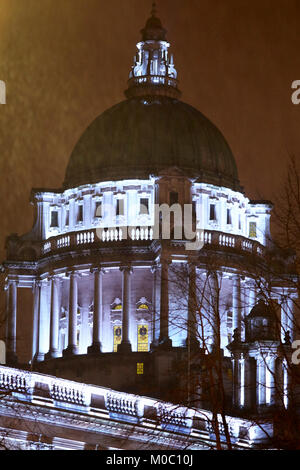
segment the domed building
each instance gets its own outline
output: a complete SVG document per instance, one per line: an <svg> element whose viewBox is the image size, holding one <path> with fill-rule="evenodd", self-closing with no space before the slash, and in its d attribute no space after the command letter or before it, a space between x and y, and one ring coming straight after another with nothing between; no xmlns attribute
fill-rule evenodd
<svg viewBox="0 0 300 470"><path fill-rule="evenodd" d="M32 232L22 236L12 235L7 240L7 259L3 264L6 275L7 303L7 364L13 368L1 367L0 386L27 397L29 403L36 394L36 403L52 403L51 407L89 413L99 407L109 414L109 419L136 424L148 419L144 409L155 409L161 432L178 433L197 446L195 412L201 408L208 415L215 409L210 399L206 374L210 363L221 364L223 399L217 398L234 425L230 427L236 446L251 446L265 440L257 426L254 433L250 415L279 404L278 385L284 396L284 406L288 407L289 376L282 350L290 351L290 341L294 334L293 299L296 294L289 283L289 275L285 261L280 261L284 274L272 277L271 295L279 320L275 323L274 308L266 306L262 299L266 291L261 282L266 262L271 254L270 220L272 204L266 201L250 201L239 182L236 161L228 144L219 129L199 111L182 101L174 58L170 55L166 32L154 9L143 30L129 78L126 99L98 116L83 133L71 154L62 189L32 190L32 196L36 217ZM21 299L25 290L32 293L32 311L26 314L26 323L30 322L30 336L17 345L25 315ZM213 441L216 434L209 419L201 431L209 443ZM176 414L170 403L187 407L184 415ZM43 385L44 395L40 395L35 388L38 383ZM180 448L180 438L173 436L173 446Z"/></svg>

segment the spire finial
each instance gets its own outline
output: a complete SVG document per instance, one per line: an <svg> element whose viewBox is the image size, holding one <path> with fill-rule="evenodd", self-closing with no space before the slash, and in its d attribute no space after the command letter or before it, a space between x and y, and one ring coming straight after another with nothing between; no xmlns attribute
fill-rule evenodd
<svg viewBox="0 0 300 470"><path fill-rule="evenodd" d="M151 15L148 19L145 26L141 31L142 39L137 45L138 53L134 59L134 63L130 73L129 86L125 93L128 98L143 96L165 96L178 99L181 93L178 89L177 74L173 59L169 54L168 50L170 46L166 39L166 31L163 27L156 10L157 2L152 0L152 6Z"/></svg>
<svg viewBox="0 0 300 470"><path fill-rule="evenodd" d="M152 3L152 8L151 13L152 17L155 17L157 13L157 5L155 1Z"/></svg>

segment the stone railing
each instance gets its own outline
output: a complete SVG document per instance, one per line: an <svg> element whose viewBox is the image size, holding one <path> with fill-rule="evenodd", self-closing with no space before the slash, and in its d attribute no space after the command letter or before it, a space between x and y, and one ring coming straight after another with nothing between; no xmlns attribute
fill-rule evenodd
<svg viewBox="0 0 300 470"><path fill-rule="evenodd" d="M57 381L53 381L50 386L50 396L53 400L56 406L66 406L71 407L75 406L77 408L89 408L91 401L91 392L87 387L82 384L78 384L74 382L59 380Z"/></svg>
<svg viewBox="0 0 300 470"><path fill-rule="evenodd" d="M31 374L25 371L22 371L15 369L0 367L0 392L6 392L16 394L23 394L29 397L32 396L34 386L34 382Z"/></svg>
<svg viewBox="0 0 300 470"><path fill-rule="evenodd" d="M47 255L61 250L72 249L89 245L115 242L119 242L127 240L132 241L152 241L154 236L154 230L152 226L126 227L97 228L72 233L51 238L44 242L42 246L42 255ZM210 230L197 230L196 235L197 240L204 243L204 246L209 246L219 248L228 248L243 252L250 253L261 256L265 253L265 248L259 242L237 235Z"/></svg>
<svg viewBox="0 0 300 470"><path fill-rule="evenodd" d="M144 75L142 76L135 76L129 79L128 83L129 87L135 86L138 85L152 85L171 86L175 88L177 88L178 84L178 80L174 78L160 75Z"/></svg>
<svg viewBox="0 0 300 470"><path fill-rule="evenodd" d="M156 429L161 432L175 432L183 435L192 434L193 438L205 439L209 440L214 438L213 417L211 412L201 409L193 409L168 403L151 398L119 392L94 385L89 385L38 373L10 368L5 366L0 366L0 392L3 396L3 407L6 399L14 399L31 402L31 406L42 406L44 412L47 407L53 412L53 405L68 412L79 412L95 420L99 417L103 420L112 420L145 427L145 429ZM225 416L232 442L245 448L254 445L259 445L266 440L265 426L269 435L272 436L272 427L270 423L255 425L252 421L235 417ZM219 429L223 441L225 433L223 422L219 420Z"/></svg>
<svg viewBox="0 0 300 470"><path fill-rule="evenodd" d="M46 255L67 248L75 248L80 246L89 245L96 243L103 243L121 241L129 239L135 241L151 241L153 238L153 228L145 226L146 227L124 227L102 228L93 229L76 232L51 238L44 242L42 248L42 255Z"/></svg>
<svg viewBox="0 0 300 470"><path fill-rule="evenodd" d="M175 406L171 404L163 404L159 403L157 406L157 416L159 420L161 427L167 430L172 431L176 431L186 433L190 433L192 427L194 414L193 410L189 409L185 407Z"/></svg>
<svg viewBox="0 0 300 470"><path fill-rule="evenodd" d="M139 397L125 394L121 393L107 393L105 397L105 405L111 417L118 419L137 423L141 421L144 413L144 408L143 404L139 399Z"/></svg>

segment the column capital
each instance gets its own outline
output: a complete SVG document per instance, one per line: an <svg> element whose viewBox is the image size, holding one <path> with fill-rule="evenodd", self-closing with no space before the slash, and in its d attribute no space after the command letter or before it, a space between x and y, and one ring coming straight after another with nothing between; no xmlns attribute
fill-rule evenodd
<svg viewBox="0 0 300 470"><path fill-rule="evenodd" d="M9 286L11 284L15 284L17 287L20 283L19 278L17 277L12 277L14 278L8 277L6 281L6 285Z"/></svg>
<svg viewBox="0 0 300 470"><path fill-rule="evenodd" d="M43 282L44 281L39 278L38 278L34 280L32 286L33 289L36 288L42 287L43 283Z"/></svg>
<svg viewBox="0 0 300 470"><path fill-rule="evenodd" d="M188 261L187 266L188 272L189 274L194 273L196 273L197 265L198 264L194 261Z"/></svg>
<svg viewBox="0 0 300 470"><path fill-rule="evenodd" d="M100 274L104 275L105 273L105 269L100 265L96 266L93 266L90 270L91 274L99 273Z"/></svg>
<svg viewBox="0 0 300 470"><path fill-rule="evenodd" d="M219 282L221 276L219 272L215 270L208 270L207 273L207 278L208 280L211 279L216 282Z"/></svg>
<svg viewBox="0 0 300 470"><path fill-rule="evenodd" d="M123 265L119 267L121 268L119 268L121 272L127 272L128 274L132 274L133 272L133 266L132 268L131 264L127 264L129 265Z"/></svg>
<svg viewBox="0 0 300 470"><path fill-rule="evenodd" d="M66 272L66 276L71 278L71 277L75 278L79 278L80 277L80 273L78 271L74 270L70 270Z"/></svg>
<svg viewBox="0 0 300 470"><path fill-rule="evenodd" d="M53 282L53 281L57 283L61 283L62 281L61 277L57 274L53 273L51 273L48 278L48 281Z"/></svg>
<svg viewBox="0 0 300 470"><path fill-rule="evenodd" d="M164 264L170 265L172 264L172 260L169 255L164 255L162 254L160 258L160 260L159 265L162 266Z"/></svg>
<svg viewBox="0 0 300 470"><path fill-rule="evenodd" d="M157 272L160 268L160 263L153 263L151 267L150 268L151 273L153 274Z"/></svg>

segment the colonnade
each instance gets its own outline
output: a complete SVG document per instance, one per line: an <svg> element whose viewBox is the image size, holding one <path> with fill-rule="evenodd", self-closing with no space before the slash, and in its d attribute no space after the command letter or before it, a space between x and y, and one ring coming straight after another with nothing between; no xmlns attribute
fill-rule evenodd
<svg viewBox="0 0 300 470"><path fill-rule="evenodd" d="M36 279L33 284L33 318L32 341L32 358L38 362L60 356L59 343L60 300L60 291L62 283L61 275L54 274L45 280ZM162 256L159 264L149 267L153 274L153 318L152 335L153 346L162 347L172 347L169 331L170 327L169 307L170 288L169 284L170 258ZM17 347L17 306L18 276L7 278L7 319L6 342L8 362L13 363L17 361L16 351ZM92 344L88 349L88 353L101 353L102 320L103 316L103 279L106 271L100 266L92 269L94 277L94 302ZM129 326L131 313L131 279L134 266L119 266L122 273L122 343L118 346L118 351L129 352L132 348L129 332ZM75 270L68 273L70 281L68 335L67 348L62 352L64 356L78 354L77 339L78 284L80 272ZM197 301L195 297L198 266L191 261L188 270L188 279L189 285L187 315L187 345L198 345L198 327L195 312L195 305ZM235 273L232 277L232 331L237 330L240 336L243 311L241 276ZM293 327L292 313L293 307L292 300L288 298L282 304L282 329L289 329L292 333ZM50 318L45 318L42 312L43 283L51 282ZM219 330L218 319L213 313L214 309L212 305L212 347L217 344L218 339L217 334ZM253 286L248 288L249 306L248 311L255 303L255 290ZM45 330L49 331L49 352L44 352L43 347L43 341ZM212 285L212 297L219 288L218 283L218 277L214 275ZM155 330L159 324L159 331ZM217 302L218 295L214 296Z"/></svg>

